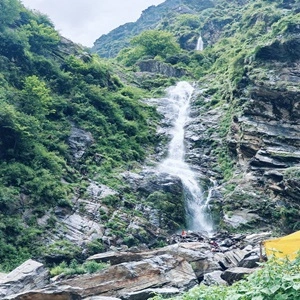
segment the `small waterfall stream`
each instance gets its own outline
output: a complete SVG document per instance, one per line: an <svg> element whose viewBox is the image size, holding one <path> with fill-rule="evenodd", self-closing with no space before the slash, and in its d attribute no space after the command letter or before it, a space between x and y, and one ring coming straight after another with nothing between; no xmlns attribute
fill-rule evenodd
<svg viewBox="0 0 300 300"><path fill-rule="evenodd" d="M185 190L187 217L188 229L195 231L205 231L209 233L213 232L213 227L209 217L207 214L208 199L204 199L203 192L200 187L197 180L196 175L185 161L185 152L184 139L185 125L189 116L190 101L194 90L193 86L187 82L180 82L174 87L169 88L167 100L169 109L175 116L173 129L171 133L172 137L171 141L169 145L168 154L167 158L158 166L159 171L165 173L177 176L181 179Z"/></svg>
<svg viewBox="0 0 300 300"><path fill-rule="evenodd" d="M196 49L195 50L199 51L203 51L204 47L204 43L203 42L202 36L200 35L197 42Z"/></svg>

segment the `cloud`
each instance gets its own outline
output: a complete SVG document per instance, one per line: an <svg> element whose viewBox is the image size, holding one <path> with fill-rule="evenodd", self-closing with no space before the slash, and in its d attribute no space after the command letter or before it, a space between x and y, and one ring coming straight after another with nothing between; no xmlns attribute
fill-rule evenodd
<svg viewBox="0 0 300 300"><path fill-rule="evenodd" d="M117 27L128 22L132 22L137 20L143 10L152 5L157 5L165 1L163 0L79 0L22 0L23 4L30 9L35 9L49 16L61 34L75 42L80 43L86 46L92 46L94 41L102 35L107 33Z"/></svg>

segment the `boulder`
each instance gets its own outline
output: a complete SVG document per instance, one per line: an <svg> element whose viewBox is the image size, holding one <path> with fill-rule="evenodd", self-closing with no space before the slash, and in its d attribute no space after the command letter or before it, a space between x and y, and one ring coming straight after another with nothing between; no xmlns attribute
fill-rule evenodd
<svg viewBox="0 0 300 300"><path fill-rule="evenodd" d="M224 217L224 222L235 228L237 228L240 226L253 222L257 221L261 219L259 215L254 213L249 210L245 209L243 209L239 210L231 211L230 214L225 214Z"/></svg>
<svg viewBox="0 0 300 300"><path fill-rule="evenodd" d="M204 278L202 282L203 284L208 286L215 285L228 285L228 284L224 279L223 280L221 276L223 272L224 271L213 271L215 272L208 273L204 275Z"/></svg>
<svg viewBox="0 0 300 300"><path fill-rule="evenodd" d="M165 298L175 296L179 294L180 292L181 291L177 288L155 288L151 289L147 289L136 292L129 293L121 298L124 300L146 300L153 297L158 294L164 297Z"/></svg>
<svg viewBox="0 0 300 300"><path fill-rule="evenodd" d="M221 278L225 280L228 284L231 284L235 282L236 281L243 279L245 276L250 274L254 272L255 270L256 269L243 268L239 267L236 267L228 269L226 271L222 273Z"/></svg>
<svg viewBox="0 0 300 300"><path fill-rule="evenodd" d="M52 290L48 291L42 291L36 290L38 291L31 291L25 292L21 294L13 295L6 297L2 300L81 300L82 298L79 293L68 291L56 291Z"/></svg>
<svg viewBox="0 0 300 300"><path fill-rule="evenodd" d="M223 253L219 252L214 255L214 258L224 270L229 269L227 268L237 267L241 260L242 261L243 260L245 256L248 252L244 250L240 249L234 249Z"/></svg>
<svg viewBox="0 0 300 300"><path fill-rule="evenodd" d="M80 291L73 290L68 290L68 286L63 288L67 290L60 291L54 290L42 290L30 291L20 294L16 295L12 295L5 298L2 300L121 300L118 298L99 296L93 296L84 298L80 295Z"/></svg>
<svg viewBox="0 0 300 300"><path fill-rule="evenodd" d="M49 283L49 272L44 266L44 265L36 261L29 259L22 264L11 272L5 276L0 280L0 296L2 300L6 296L19 293L30 290L35 289L43 288L47 284Z"/></svg>
<svg viewBox="0 0 300 300"><path fill-rule="evenodd" d="M258 267L258 263L260 260L259 256L254 253L250 253L253 254L249 256L244 258L243 260L238 263L238 267L249 268L256 268Z"/></svg>
<svg viewBox="0 0 300 300"><path fill-rule="evenodd" d="M194 286L198 283L194 272L190 264L181 258L175 258L171 255L166 254L135 262L122 263L118 265L112 266L106 270L98 274L90 275L84 275L77 278L69 279L56 284L60 286L63 285L67 285L76 288L80 288L83 290L81 294L85 297L96 295L120 297L143 290L151 288L166 287L173 287L178 289L181 291L186 290Z"/></svg>
<svg viewBox="0 0 300 300"><path fill-rule="evenodd" d="M272 233L269 231L267 232L257 233L249 235L244 238L244 242L246 245L250 245L255 246L259 245L261 242L270 238Z"/></svg>

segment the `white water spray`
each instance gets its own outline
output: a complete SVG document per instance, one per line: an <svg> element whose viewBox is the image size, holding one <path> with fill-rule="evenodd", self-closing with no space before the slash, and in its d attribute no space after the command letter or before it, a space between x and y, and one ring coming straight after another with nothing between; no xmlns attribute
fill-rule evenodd
<svg viewBox="0 0 300 300"><path fill-rule="evenodd" d="M171 131L172 137L168 151L168 156L158 167L160 172L171 174L179 177L184 185L185 191L187 214L187 221L189 228L194 231L204 231L211 233L213 230L212 224L207 213L208 204L197 181L195 174L184 160L185 155L184 136L184 130L186 122L188 118L190 102L194 89L188 82L180 82L174 87L169 88L167 101L169 102L169 108L176 116L172 133Z"/></svg>
<svg viewBox="0 0 300 300"><path fill-rule="evenodd" d="M204 47L204 45L203 40L201 34L198 39L197 45L196 46L196 50L199 51L203 51Z"/></svg>

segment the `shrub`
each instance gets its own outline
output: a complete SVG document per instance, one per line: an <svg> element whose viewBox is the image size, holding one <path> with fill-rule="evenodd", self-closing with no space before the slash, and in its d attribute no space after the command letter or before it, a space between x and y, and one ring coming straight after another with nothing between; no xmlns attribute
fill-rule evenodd
<svg viewBox="0 0 300 300"><path fill-rule="evenodd" d="M261 268L246 278L228 287L220 286L207 286L201 285L194 288L180 296L172 299L193 300L203 299L208 300L239 300L260 300L299 299L300 295L300 277L299 273L300 267L300 255L296 260L292 261L287 259L277 260L273 258L268 261L267 263L261 264ZM159 300L163 298L161 296L157 296L151 299Z"/></svg>
<svg viewBox="0 0 300 300"><path fill-rule="evenodd" d="M95 273L104 269L108 267L108 264L104 263L98 263L94 261L88 261L83 264L78 264L77 260L72 260L69 265L64 261L62 262L58 265L54 267L50 270L50 275L53 277L61 274L66 275L76 275L88 273L90 274Z"/></svg>

